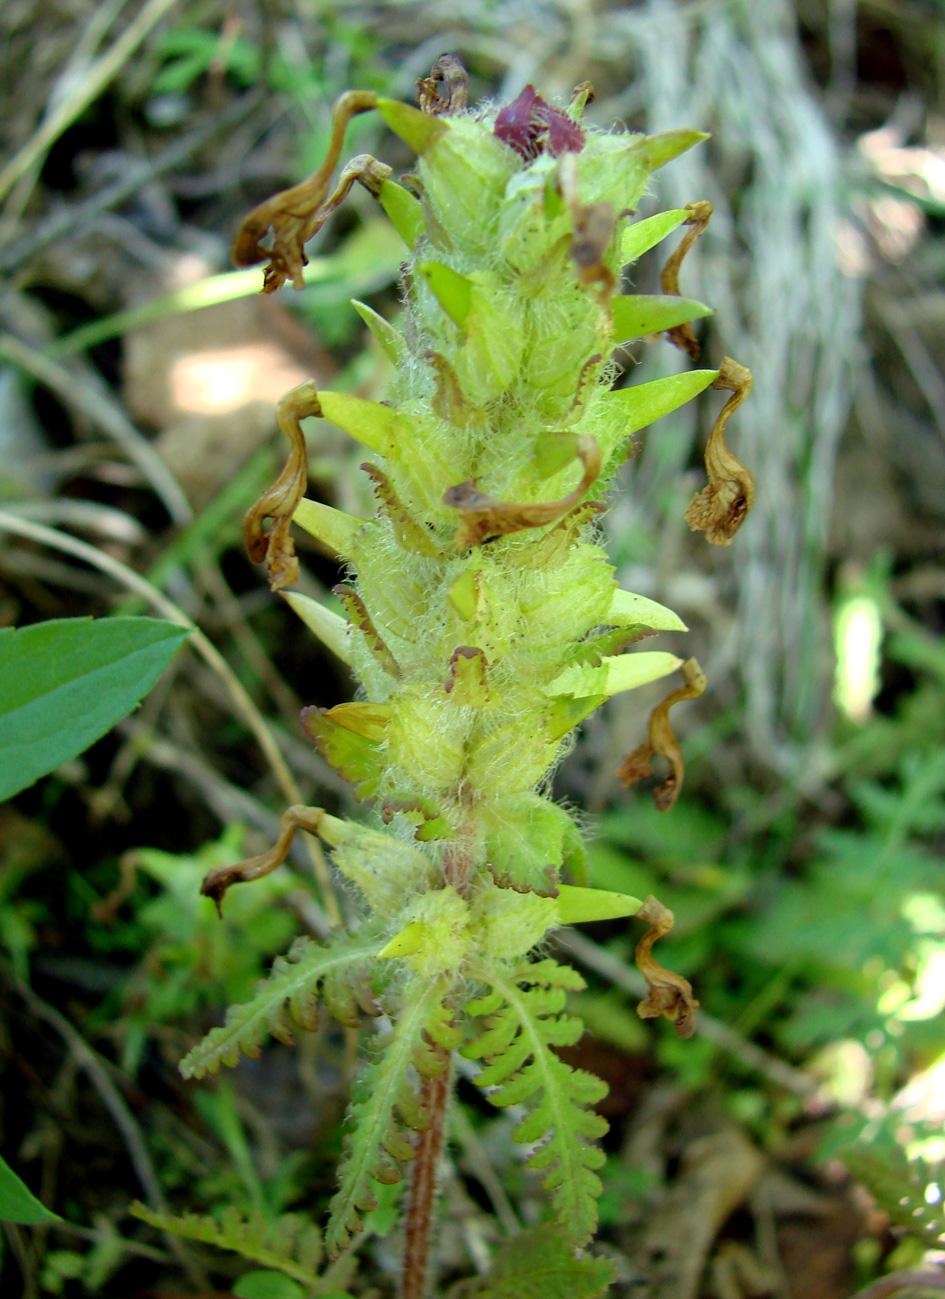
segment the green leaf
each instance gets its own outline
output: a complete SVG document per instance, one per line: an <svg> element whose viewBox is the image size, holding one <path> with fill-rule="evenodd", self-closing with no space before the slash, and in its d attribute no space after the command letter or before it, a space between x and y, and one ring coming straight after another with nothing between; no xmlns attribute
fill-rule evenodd
<svg viewBox="0 0 945 1299"><path fill-rule="evenodd" d="M1 1157L0 1160L0 1221L4 1221L29 1226L62 1221L59 1216L46 1208L29 1190Z"/></svg>
<svg viewBox="0 0 945 1299"><path fill-rule="evenodd" d="M135 707L154 684L190 631L175 623L147 618L116 617L100 619L60 619L20 629L0 629L0 799L7 799L89 747Z"/></svg>
<svg viewBox="0 0 945 1299"><path fill-rule="evenodd" d="M623 341L660 333L713 313L712 309L699 302L672 295L646 295L628 294L615 297L611 303L614 339Z"/></svg>
<svg viewBox="0 0 945 1299"><path fill-rule="evenodd" d="M241 1055L258 1056L263 1039L269 1034L284 1042L292 1042L292 1025L310 1030L316 1026L318 984L344 968L363 964L375 955L381 943L374 938L337 935L331 947L321 947L305 936L296 940L287 956L276 958L270 975L258 983L255 995L250 1002L230 1007L223 1025L214 1029L184 1057L179 1067L185 1079L217 1072L221 1064L233 1067Z"/></svg>
<svg viewBox="0 0 945 1299"><path fill-rule="evenodd" d="M605 408L610 412L618 412L628 420L624 433L629 434L649 425L660 418L684 405L709 387L718 376L718 370L694 370L608 393L606 397Z"/></svg>
<svg viewBox="0 0 945 1299"><path fill-rule="evenodd" d="M608 1259L586 1255L576 1259L572 1243L553 1224L546 1224L519 1232L502 1246L494 1257L489 1273L468 1291L469 1299L598 1299L615 1279L612 1264Z"/></svg>
<svg viewBox="0 0 945 1299"><path fill-rule="evenodd" d="M487 1014L485 1032L463 1049L462 1055L487 1062L475 1080L479 1086L490 1089L489 1100L500 1107L529 1103L530 1111L514 1132L516 1142L541 1143L528 1160L529 1166L546 1172L542 1186L552 1193L552 1203L562 1232L574 1247L583 1245L593 1234L597 1220L596 1200L602 1188L594 1170L604 1163L604 1153L592 1143L607 1131L607 1121L590 1109L608 1092L605 1083L584 1071L572 1069L552 1048L576 1043L584 1029L580 1020L562 1013L568 991L578 991L585 985L576 971L548 960L523 965L507 975L490 965L475 972L500 998L499 1009L490 997L466 1005L467 1014Z"/></svg>
<svg viewBox="0 0 945 1299"><path fill-rule="evenodd" d="M232 1287L231 1293L238 1299L305 1299L308 1291L296 1281L278 1272L257 1270L243 1275Z"/></svg>
<svg viewBox="0 0 945 1299"><path fill-rule="evenodd" d="M679 227L691 214L684 208L670 210L631 224L623 232L620 242L620 260L622 264L628 264L633 262Z"/></svg>
<svg viewBox="0 0 945 1299"><path fill-rule="evenodd" d="M425 1044L424 1033L433 1033L433 1022L443 1013L441 1004L448 989L440 982L412 985L392 1031L383 1042L378 1055L358 1076L348 1114L350 1129L345 1141L345 1152L338 1174L339 1189L330 1203L330 1218L325 1238L330 1256L336 1256L361 1225L361 1213L377 1207L373 1187L377 1181L389 1185L401 1180L400 1163L412 1157L414 1150L403 1129L421 1130L426 1120L412 1087L411 1067L428 1069L422 1064L429 1051Z"/></svg>
<svg viewBox="0 0 945 1299"><path fill-rule="evenodd" d="M524 793L506 797L491 807L484 806L481 812L482 822L486 830L486 845L490 869L498 886L522 892L533 892L545 897L557 896L558 890L558 869L565 855L566 837L573 824L563 808L536 794Z"/></svg>
<svg viewBox="0 0 945 1299"><path fill-rule="evenodd" d="M272 1222L257 1212L247 1217L234 1206L227 1207L218 1218L192 1213L179 1216L155 1212L138 1201L131 1205L131 1213L157 1230L233 1252L261 1265L271 1275L274 1268L310 1290L319 1282L318 1270L323 1258L322 1235L311 1222L300 1214L284 1214Z"/></svg>

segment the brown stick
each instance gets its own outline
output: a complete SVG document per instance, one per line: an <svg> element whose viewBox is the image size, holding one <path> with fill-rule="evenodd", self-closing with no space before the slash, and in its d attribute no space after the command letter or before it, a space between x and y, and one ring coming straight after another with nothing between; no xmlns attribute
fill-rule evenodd
<svg viewBox="0 0 945 1299"><path fill-rule="evenodd" d="M447 1108L451 1087L449 1063L436 1077L422 1079L420 1098L429 1118L429 1125L417 1138L406 1224L401 1299L425 1299L428 1290L430 1253L432 1238L438 1164L443 1145ZM443 1051L444 1061L449 1054Z"/></svg>

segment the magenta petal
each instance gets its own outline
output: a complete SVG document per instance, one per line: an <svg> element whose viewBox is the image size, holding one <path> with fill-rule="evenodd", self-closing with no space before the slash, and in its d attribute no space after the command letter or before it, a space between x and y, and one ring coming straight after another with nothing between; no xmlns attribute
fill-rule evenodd
<svg viewBox="0 0 945 1299"><path fill-rule="evenodd" d="M512 146L527 162L535 158L541 153L540 136L544 128L535 113L535 105L542 103L531 85L526 85L520 95L497 114L494 130L495 137Z"/></svg>
<svg viewBox="0 0 945 1299"><path fill-rule="evenodd" d="M567 151L580 152L585 142L585 133L567 114L548 105L539 99L536 108L536 113L547 126L547 150L555 157Z"/></svg>

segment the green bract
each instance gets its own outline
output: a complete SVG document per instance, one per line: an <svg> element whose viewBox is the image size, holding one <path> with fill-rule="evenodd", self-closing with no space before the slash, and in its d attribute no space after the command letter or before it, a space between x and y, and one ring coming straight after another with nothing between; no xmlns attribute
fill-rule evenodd
<svg viewBox="0 0 945 1299"><path fill-rule="evenodd" d="M689 1033L693 1006L689 985L654 962L649 947L673 922L660 904L584 888L582 836L570 814L549 798L549 778L579 722L611 696L683 669L684 682L652 715L648 740L620 769L629 781L647 773L654 752L670 760L671 777L658 791L663 808L678 794L683 765L667 719L670 705L705 688L698 666L666 651L630 648L652 632L686 630L670 609L617 588L598 524L609 484L628 451L628 436L713 385L733 393L709 440L709 485L689 507L726 542L751 505L751 480L724 445L721 428L751 382L734 362L613 392L615 350L627 339L666 331L690 351L698 350L687 325L710 309L678 294L678 261L709 218L707 203L636 222L633 214L654 169L705 137L694 131L647 138L582 125L580 96L569 111L545 104L530 87L506 109L466 110L464 83L449 55L420 87L423 110L349 91L337 107L330 159L315 177L256 209L236 240L238 259L268 262L266 289L301 278L302 245L356 178L375 194L405 241L406 312L401 334L361 302L354 305L397 368L384 403L302 386L280 403L279 420L294 449L284 474L246 519L250 554L266 561L274 590L293 585L298 569L288 529L292 517L351 569L336 613L295 592L285 596L310 631L354 669L361 686L358 701L302 714L317 748L374 809L371 828L338 821L317 809L289 808L273 852L207 877L203 890L219 902L228 887L278 866L297 827L321 834L364 905L358 936L300 949L186 1061L189 1074L231 1063L240 1047L255 1050L266 1023L280 1036L311 1021L317 986L330 1008L384 1010L394 1025L360 1078L327 1240L340 1249L372 1202L371 1183L398 1177L400 1163L417 1156L403 1292L411 1294L411 1256L429 1213L452 1052L487 1061L479 1080L498 1103L530 1106L519 1139L539 1143L529 1162L543 1170L562 1228L580 1246L595 1228L600 1154L592 1142L606 1126L591 1110L604 1086L566 1065L550 1048L577 1040L581 1022L562 1014L566 993L582 986L575 972L528 956L556 925L637 914L652 924L639 949L651 992L640 1013L667 1015ZM361 443L378 503L374 518L358 519L304 498L305 454L299 420L313 414L329 419ZM327 191L347 119L372 107L420 155L410 191L389 179L389 169L364 156L350 163L334 196ZM664 273L661 296L617 294L623 265L683 224L692 227Z"/></svg>

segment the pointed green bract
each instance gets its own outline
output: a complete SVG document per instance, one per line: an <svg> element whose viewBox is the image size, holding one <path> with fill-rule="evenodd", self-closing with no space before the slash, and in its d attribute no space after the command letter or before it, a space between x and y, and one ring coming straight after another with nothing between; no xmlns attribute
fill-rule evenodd
<svg viewBox="0 0 945 1299"><path fill-rule="evenodd" d="M698 144L710 138L709 134L701 131L681 129L666 132L653 136L645 137L637 144L637 149L650 171L655 171Z"/></svg>
<svg viewBox="0 0 945 1299"><path fill-rule="evenodd" d="M466 278L447 266L436 262L418 263L417 270L427 283L440 305L455 324L462 328L466 325L470 310L474 285Z"/></svg>
<svg viewBox="0 0 945 1299"><path fill-rule="evenodd" d="M352 553L357 535L364 526L365 521L346 514L323 503L303 498L295 509L292 520L338 557L347 557Z"/></svg>
<svg viewBox="0 0 945 1299"><path fill-rule="evenodd" d="M605 405L608 409L620 412L627 420L625 432L629 434L638 431L689 402L712 384L718 376L717 370L695 370L619 390L608 395Z"/></svg>
<svg viewBox="0 0 945 1299"><path fill-rule="evenodd" d="M572 695L577 698L593 695L602 695L606 697L642 686L668 675L680 667L683 661L670 653L636 651L627 654L604 658L599 666L575 665L567 668L546 687L547 693L554 695Z"/></svg>
<svg viewBox="0 0 945 1299"><path fill-rule="evenodd" d="M662 332L711 314L713 309L696 301L670 295L621 295L612 300L613 330L615 340L625 341Z"/></svg>
<svg viewBox="0 0 945 1299"><path fill-rule="evenodd" d="M297 592L282 592L283 597L311 631L339 658L346 663L350 663L350 647L348 643L348 625L345 620L310 597Z"/></svg>
<svg viewBox="0 0 945 1299"><path fill-rule="evenodd" d="M486 846L489 867L498 885L520 892L532 892L542 896L554 897L558 890L558 869L564 858L565 832L570 820L563 808L535 794L524 793L507 796L483 812L482 820L486 835Z"/></svg>
<svg viewBox="0 0 945 1299"><path fill-rule="evenodd" d="M389 180L380 185L379 200L383 209L394 227L411 251L415 249L418 240L425 230L422 206L418 199L402 186Z"/></svg>
<svg viewBox="0 0 945 1299"><path fill-rule="evenodd" d="M630 224L625 227L620 240L620 260L624 263L632 263L674 231L690 216L690 212L686 208L670 210Z"/></svg>
<svg viewBox="0 0 945 1299"><path fill-rule="evenodd" d="M385 353L396 367L404 357L404 341L391 324L366 304L355 299L351 299L351 303L371 332Z"/></svg>
<svg viewBox="0 0 945 1299"><path fill-rule="evenodd" d="M376 108L388 126L418 154L423 154L437 138L448 129L448 123L446 119L425 114L413 107L402 102L379 97Z"/></svg>
<svg viewBox="0 0 945 1299"><path fill-rule="evenodd" d="M391 408L378 403L342 393L318 391L318 399L323 415L369 449L383 454L389 449L395 417Z"/></svg>

